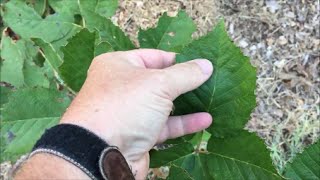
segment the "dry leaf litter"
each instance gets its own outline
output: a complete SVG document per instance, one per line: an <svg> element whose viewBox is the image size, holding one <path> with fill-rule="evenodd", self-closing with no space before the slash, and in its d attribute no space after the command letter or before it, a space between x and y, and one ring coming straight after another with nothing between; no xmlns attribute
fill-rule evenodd
<svg viewBox="0 0 320 180"><path fill-rule="evenodd" d="M112 18L113 22L121 27L138 46L137 33L140 28L144 29L155 26L160 16L165 12L170 16L175 16L180 9L185 10L196 23L198 31L193 34L194 38L204 35L223 17L226 22L226 27L230 36L246 55L250 57L252 63L257 69L258 76L256 93L257 97L257 106L252 114L251 119L247 125L247 129L258 134L266 143L271 152L271 156L280 173L288 160L308 145L316 141L320 134L320 75L319 71L320 57L320 0L266 0L262 1L236 0L222 0L218 1L210 0L121 0L116 15ZM166 177L168 173L168 167L150 170L149 179L156 179L156 177ZM8 179L8 174L11 164L6 162L1 165L1 179Z"/></svg>

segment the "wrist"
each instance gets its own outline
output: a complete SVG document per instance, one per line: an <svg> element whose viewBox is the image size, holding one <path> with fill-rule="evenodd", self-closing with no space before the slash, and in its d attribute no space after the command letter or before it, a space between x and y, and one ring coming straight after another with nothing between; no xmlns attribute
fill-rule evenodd
<svg viewBox="0 0 320 180"><path fill-rule="evenodd" d="M39 153L29 158L23 165L21 169L18 169L14 176L16 180L17 179L42 179L50 177L50 178L55 179L89 179L89 176L88 176L82 171L77 167L65 160L59 157L50 154L44 153Z"/></svg>
<svg viewBox="0 0 320 180"><path fill-rule="evenodd" d="M127 162L123 156L116 147L108 145L105 141L89 130L79 126L70 124L61 124L48 129L35 145L30 155L31 157L40 153L47 153L62 158L80 169L92 179L102 179L106 176L106 179L112 179L120 177L124 177L127 179L134 179L134 178Z"/></svg>

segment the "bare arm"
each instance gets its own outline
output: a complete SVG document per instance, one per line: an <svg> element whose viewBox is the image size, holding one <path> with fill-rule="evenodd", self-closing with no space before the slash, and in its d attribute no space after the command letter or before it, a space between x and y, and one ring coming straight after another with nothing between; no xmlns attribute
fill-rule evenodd
<svg viewBox="0 0 320 180"><path fill-rule="evenodd" d="M15 179L70 179L90 179L87 175L75 166L63 159L49 154L37 154L24 163L22 168L18 170L17 171L15 175Z"/></svg>

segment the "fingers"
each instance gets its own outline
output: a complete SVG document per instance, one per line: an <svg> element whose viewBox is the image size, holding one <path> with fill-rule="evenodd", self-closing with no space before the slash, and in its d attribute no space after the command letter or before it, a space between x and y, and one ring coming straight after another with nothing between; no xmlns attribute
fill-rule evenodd
<svg viewBox="0 0 320 180"><path fill-rule="evenodd" d="M127 51L128 55L128 60L134 65L136 65L142 67L153 69L160 69L168 67L175 63L175 53L163 51L162 50L150 49L140 49L138 50Z"/></svg>
<svg viewBox="0 0 320 180"><path fill-rule="evenodd" d="M208 80L211 75L212 75L213 69L212 63L210 61L203 59L197 59L199 60L195 60L183 63L177 64L173 66L163 69L164 73L167 76L165 86L169 86L168 87L164 87L169 91L167 92L172 99L173 100L180 95L187 92L197 88L207 80Z"/></svg>
<svg viewBox="0 0 320 180"><path fill-rule="evenodd" d="M203 113L196 113L187 115L179 116L170 116L158 139L158 143L164 142L165 140L170 139L176 138L184 135L189 134L203 130L210 126L212 122L212 118L210 114L202 112Z"/></svg>

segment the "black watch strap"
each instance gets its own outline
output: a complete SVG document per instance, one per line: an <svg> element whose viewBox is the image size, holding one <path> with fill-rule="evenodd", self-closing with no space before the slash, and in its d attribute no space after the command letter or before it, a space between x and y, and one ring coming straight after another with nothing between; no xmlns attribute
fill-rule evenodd
<svg viewBox="0 0 320 180"><path fill-rule="evenodd" d="M110 180L117 179L129 179L127 180L135 179L128 164L123 156L117 148L113 146L109 146L106 142L93 133L79 126L68 124L60 124L45 131L42 137L36 143L30 156L42 152L49 153L60 157L68 161L78 167L92 179L106 179Z"/></svg>

